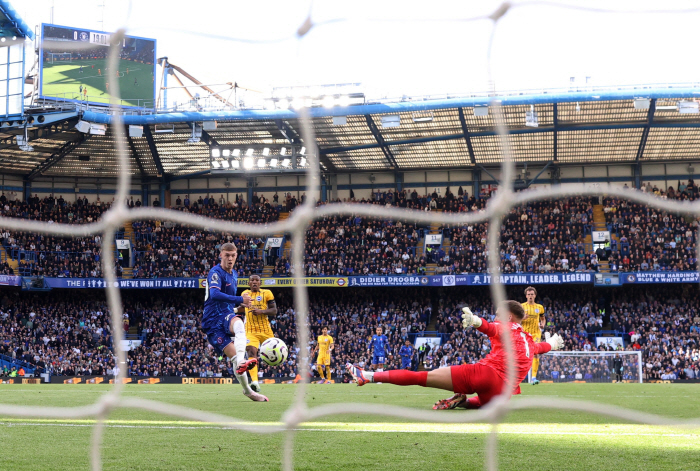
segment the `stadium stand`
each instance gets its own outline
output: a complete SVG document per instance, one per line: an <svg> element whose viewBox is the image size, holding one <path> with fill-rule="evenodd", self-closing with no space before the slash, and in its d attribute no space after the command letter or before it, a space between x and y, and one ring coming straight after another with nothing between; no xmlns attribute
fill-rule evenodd
<svg viewBox="0 0 700 471"><path fill-rule="evenodd" d="M400 368L399 349L407 339L413 343L417 337L439 338L442 344L419 359L415 350L410 367L424 369L477 361L490 351L490 343L481 333L463 334L459 307L467 303L480 315L493 320L491 300L487 288L476 289L469 293L419 291L409 288L369 289L318 289L311 289L310 329L311 333L310 350L324 325L337 342L332 363L338 380L347 380L343 366L349 360L365 364L368 360L368 339L378 326L383 326L393 353L384 368ZM541 297L548 314L546 330L563 334L567 343L566 350L594 351L612 349L606 345L596 346L596 338L604 334L619 335L626 340L626 350L642 350L645 380L698 378L700 371L700 312L697 307L700 296L683 292L680 288L647 289L624 288L611 300L599 299L600 294L590 287L558 288ZM0 354L6 361L5 375L10 374L12 365L23 366L29 371L48 372L54 375L109 375L114 373L108 310L102 294L85 295L74 291L54 290L55 292L20 296L18 291L4 294L0 311ZM215 357L200 329L201 290L184 290L175 294L165 291L125 294L123 328L138 345L129 352L129 374L136 376L232 377L231 366L225 359ZM265 365L261 368L262 378L290 378L298 374L296 334L291 290L275 290L279 313L272 323L275 333L290 345L290 356L286 363L274 368ZM566 365L543 362L540 379L562 381L580 374L585 378L589 374L597 380L611 380L610 367L590 359L577 359ZM521 294L520 287L509 287L510 296L517 299Z"/></svg>

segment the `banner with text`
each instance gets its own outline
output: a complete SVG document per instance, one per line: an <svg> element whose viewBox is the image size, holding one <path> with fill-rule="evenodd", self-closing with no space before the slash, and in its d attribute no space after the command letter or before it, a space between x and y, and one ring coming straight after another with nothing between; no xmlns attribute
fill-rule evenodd
<svg viewBox="0 0 700 471"><path fill-rule="evenodd" d="M205 279L193 278L157 278L155 279L119 279L115 282L115 286L122 289L160 289L203 288ZM61 288L102 289L106 288L107 284L106 280L99 278L54 278L46 277L44 279L49 288Z"/></svg>
<svg viewBox="0 0 700 471"><path fill-rule="evenodd" d="M22 277L20 276L8 275L0 275L0 286L21 286L22 284Z"/></svg>
<svg viewBox="0 0 700 471"><path fill-rule="evenodd" d="M683 272L647 272L625 273L620 273L620 279L623 284L659 283L696 283L700 282L700 277L698 271L687 271Z"/></svg>

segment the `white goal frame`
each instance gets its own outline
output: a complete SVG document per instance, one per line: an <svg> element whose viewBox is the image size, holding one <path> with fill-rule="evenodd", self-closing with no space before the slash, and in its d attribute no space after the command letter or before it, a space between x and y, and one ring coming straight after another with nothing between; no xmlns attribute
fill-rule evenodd
<svg viewBox="0 0 700 471"><path fill-rule="evenodd" d="M68 60L63 62L73 63L72 62L72 53L68 52L58 53L54 53L48 52L49 58L49 63L53 64L56 62L54 58L58 58L61 56L68 56Z"/></svg>

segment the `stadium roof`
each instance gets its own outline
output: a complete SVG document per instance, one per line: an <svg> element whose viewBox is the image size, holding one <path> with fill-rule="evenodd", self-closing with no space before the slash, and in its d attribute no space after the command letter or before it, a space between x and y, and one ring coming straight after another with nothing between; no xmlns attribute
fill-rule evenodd
<svg viewBox="0 0 700 471"><path fill-rule="evenodd" d="M700 142L700 113L679 113L678 102L686 102L695 107L700 88L662 88L509 96L498 97L509 129L514 159L520 163L557 165L599 163L665 162L697 159ZM338 172L392 170L473 168L480 165L491 167L498 165L503 158L492 109L486 116L475 116L474 110L489 104L490 97L472 97L370 104L332 108L313 108L309 110L325 171ZM292 110L239 110L235 111L187 112L124 115L124 123L144 126L144 137L127 139L126 145L132 157L132 172L143 177L176 176L209 171L209 145L234 146L302 144L300 116ZM73 128L78 119L77 113L69 119L29 131L33 152L20 152L12 138L20 130L0 129L0 165L8 172L37 176L83 176L87 174L108 177L117 175L114 135L108 126L107 135L84 135ZM217 120L217 129L203 132L200 143L186 144L192 132L191 123ZM113 115L89 109L82 113L82 120L110 125ZM525 126L525 114L532 109L538 113L538 127ZM387 115L400 116L400 126L382 127L382 118ZM333 116L347 116L347 124L333 125ZM88 163L79 156L91 156ZM634 99L645 98L635 106Z"/></svg>
<svg viewBox="0 0 700 471"><path fill-rule="evenodd" d="M17 36L26 37L30 39L34 39L34 33L30 27L25 23L16 11L7 0L0 0L0 36L5 37Z"/></svg>

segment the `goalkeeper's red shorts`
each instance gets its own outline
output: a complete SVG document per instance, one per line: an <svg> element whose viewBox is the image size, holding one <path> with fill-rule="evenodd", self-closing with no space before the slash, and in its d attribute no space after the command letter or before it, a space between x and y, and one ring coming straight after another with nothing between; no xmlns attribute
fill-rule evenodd
<svg viewBox="0 0 700 471"><path fill-rule="evenodd" d="M503 379L498 375L494 369L488 366L476 363L477 364L468 364L451 366L451 374L454 393L469 394L477 393L482 406L489 402L491 399L501 393L504 383Z"/></svg>

